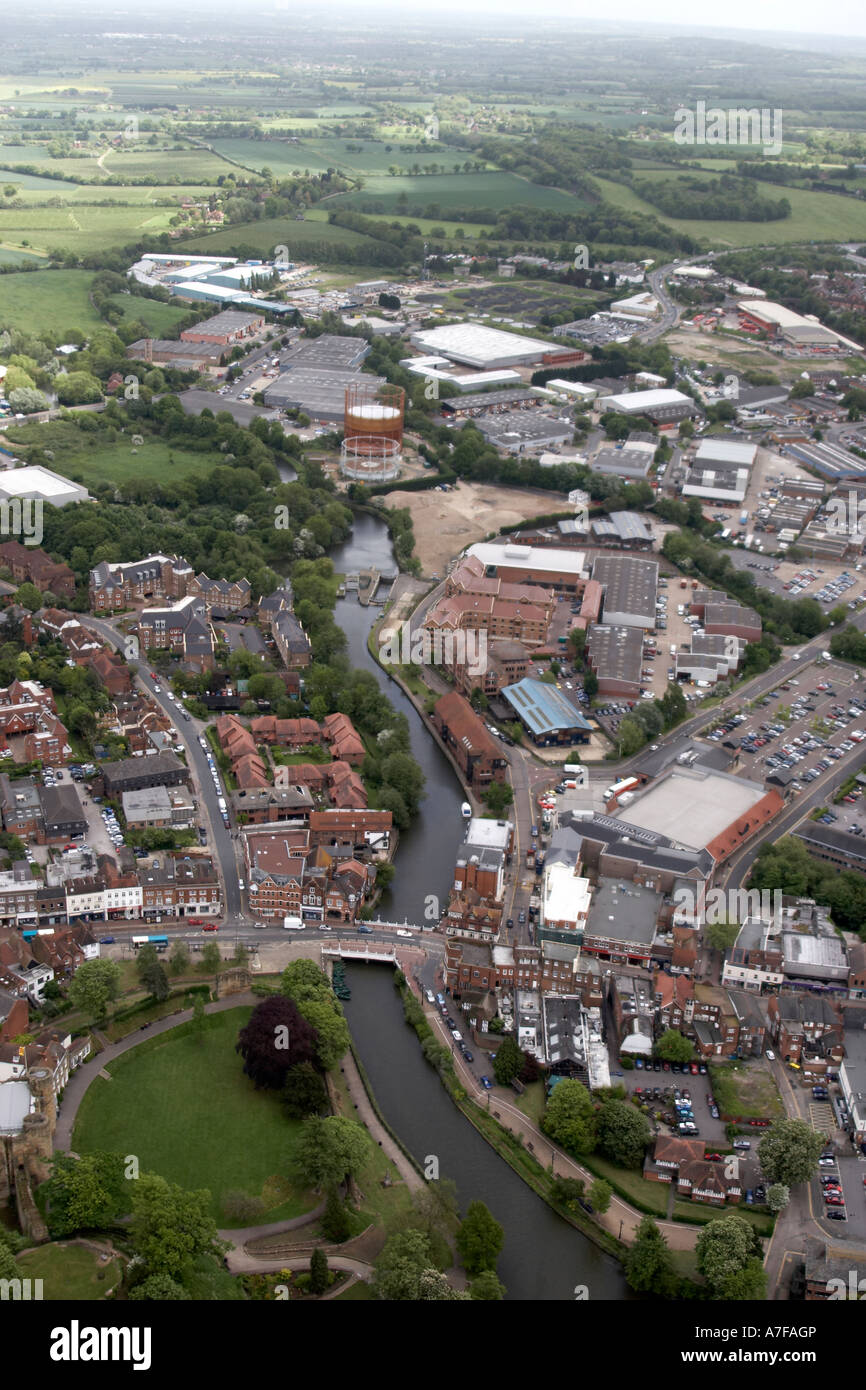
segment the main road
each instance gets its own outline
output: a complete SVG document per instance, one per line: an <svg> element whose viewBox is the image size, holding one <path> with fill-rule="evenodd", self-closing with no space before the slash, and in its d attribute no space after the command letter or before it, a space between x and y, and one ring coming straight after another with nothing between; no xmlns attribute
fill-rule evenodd
<svg viewBox="0 0 866 1390"><path fill-rule="evenodd" d="M183 744L194 783L196 798L208 822L208 842L217 858L222 879L226 926L238 933L245 920L240 889L239 856L237 835L224 825L206 754L199 744L205 726L192 718L184 719L183 708L169 699L161 683L153 679L145 662L132 658L126 658L137 681L155 704L159 705L177 730L179 742ZM118 633L112 622L82 613L80 620L83 624L95 630L103 640L125 654L124 636Z"/></svg>

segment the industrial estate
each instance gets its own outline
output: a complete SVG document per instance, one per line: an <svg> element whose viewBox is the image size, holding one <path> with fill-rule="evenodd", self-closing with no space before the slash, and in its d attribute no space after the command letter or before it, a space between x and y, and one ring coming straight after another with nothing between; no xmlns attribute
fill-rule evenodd
<svg viewBox="0 0 866 1390"><path fill-rule="evenodd" d="M645 1300L702 1304L689 1324L761 1317L813 1331L811 1304L859 1299L866 1273L866 524L866 140L856 113L866 70L861 52L825 36L820 80L801 63L809 36L773 51L785 142L682 142L673 112L761 91L769 50L741 34L680 41L646 23L640 59L613 28L503 16L498 38L469 15L471 45L420 20L411 40L355 13L306 20L290 43L275 14L227 15L213 33L178 15L170 68L155 13L119 35L113 18L74 7L54 28L36 14L4 17L0 126L0 1300L105 1302L120 1325L131 1302Z"/></svg>

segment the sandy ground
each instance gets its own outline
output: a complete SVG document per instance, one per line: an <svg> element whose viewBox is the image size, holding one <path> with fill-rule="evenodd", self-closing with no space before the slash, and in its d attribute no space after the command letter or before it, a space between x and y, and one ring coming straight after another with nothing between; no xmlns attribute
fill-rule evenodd
<svg viewBox="0 0 866 1390"><path fill-rule="evenodd" d="M448 563L467 546L506 525L513 526L529 518L568 506L560 494L538 494L528 490L503 489L495 485L460 482L454 490L444 493L433 490L417 493L396 492L387 494L385 499L388 506L409 508L412 514L416 541L415 547L425 577L444 576Z"/></svg>

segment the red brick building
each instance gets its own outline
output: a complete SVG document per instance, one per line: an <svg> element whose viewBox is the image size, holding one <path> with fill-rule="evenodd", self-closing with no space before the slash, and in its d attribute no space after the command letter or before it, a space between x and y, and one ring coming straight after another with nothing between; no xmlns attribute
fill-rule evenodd
<svg viewBox="0 0 866 1390"><path fill-rule="evenodd" d="M434 707L433 722L443 742L451 753L469 784L474 788L483 789L493 781L504 781L508 763L500 746L486 728L482 720L475 714L467 700L457 692L450 692L439 699Z"/></svg>

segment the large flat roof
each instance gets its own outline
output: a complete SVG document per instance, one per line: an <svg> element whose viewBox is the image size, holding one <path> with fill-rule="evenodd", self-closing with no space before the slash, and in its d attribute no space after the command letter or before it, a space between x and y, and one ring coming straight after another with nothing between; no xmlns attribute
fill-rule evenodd
<svg viewBox="0 0 866 1390"><path fill-rule="evenodd" d="M540 547L506 543L480 542L469 547L466 554L478 558L485 567L510 567L543 571L552 571L579 576L583 574L585 567L585 552L553 547Z"/></svg>
<svg viewBox="0 0 866 1390"><path fill-rule="evenodd" d="M56 506L66 505L71 502L88 500L90 495L85 488L39 465L31 465L0 472L0 493L8 497L41 498Z"/></svg>
<svg viewBox="0 0 866 1390"><path fill-rule="evenodd" d="M683 845L693 848L703 848L724 832L727 828L761 801L766 794L764 787L756 782L703 768L674 768L646 790L637 794L634 801L616 813L616 819L628 825L663 834Z"/></svg>
<svg viewBox="0 0 866 1390"><path fill-rule="evenodd" d="M551 343L476 324L465 323L444 326L430 330L424 330L412 335L412 342L430 352L440 353L453 360L481 367L520 361L532 362L540 359L544 353L557 350Z"/></svg>
<svg viewBox="0 0 866 1390"><path fill-rule="evenodd" d="M692 403L690 397L675 389L661 388L642 391L611 395L605 399L609 401L614 409L625 411L629 413L640 413L644 410L677 404Z"/></svg>
<svg viewBox="0 0 866 1390"><path fill-rule="evenodd" d="M750 468L754 463L757 453L757 446L749 443L741 443L719 439L708 438L701 442L695 456L697 464L710 463L721 463L737 467Z"/></svg>
<svg viewBox="0 0 866 1390"><path fill-rule="evenodd" d="M501 694L535 734L541 734L571 729L589 730L591 726L580 711L554 685L531 678L525 678L515 684L503 688Z"/></svg>

